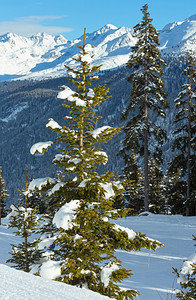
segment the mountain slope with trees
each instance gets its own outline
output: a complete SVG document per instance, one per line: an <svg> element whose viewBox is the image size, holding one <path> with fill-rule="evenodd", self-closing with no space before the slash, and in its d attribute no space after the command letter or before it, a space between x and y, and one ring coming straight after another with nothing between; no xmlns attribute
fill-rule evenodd
<svg viewBox="0 0 196 300"><path fill-rule="evenodd" d="M16 81L0 83L0 97L1 117L0 122L1 126L0 137L0 164L2 167L4 176L10 196L9 201L16 203L19 195L15 187L22 189L25 176L25 170L28 169L28 180L50 174L51 178L56 173L56 168L50 162L55 154L55 150L49 149L47 153L43 156L40 154L35 157L30 154L30 149L31 145L41 140L49 140L53 139L52 133L44 128L48 119L52 116L59 123L63 116L60 102L56 99L58 92L58 86L66 85L71 86L64 78L59 78L41 81ZM131 91L131 87L126 79L130 72L125 68L121 68L117 70L108 71L100 75L99 81L101 85L106 83L110 91L111 99L107 102L103 103L98 109L99 114L103 117L98 122L97 126L103 126L107 124L110 126L121 126L126 124L121 121L122 112L128 105ZM162 125L167 132L168 141L163 148L163 161L169 163L173 155L171 148L174 140L173 133L176 127L173 122L176 111L174 100L181 90L181 86L185 83L185 79L182 73L187 65L187 60L184 58L165 57L165 61L167 65L164 71L163 77L165 84L165 90L170 110L166 111L166 118ZM115 170L121 174L123 165L123 160L117 154L121 148L120 144L123 137L123 133L121 133L107 144L103 145L104 150L108 153L109 158L106 166L101 167L101 170L107 167L108 170ZM44 170L41 175L40 169Z"/></svg>

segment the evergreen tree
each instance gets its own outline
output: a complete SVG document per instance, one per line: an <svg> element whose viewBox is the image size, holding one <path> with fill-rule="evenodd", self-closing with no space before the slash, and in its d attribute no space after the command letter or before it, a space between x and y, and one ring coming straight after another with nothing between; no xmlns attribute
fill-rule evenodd
<svg viewBox="0 0 196 300"><path fill-rule="evenodd" d="M125 133L125 137L123 143L123 148L122 152L131 154L133 151L143 157L144 183L144 202L145 210L149 211L149 156L153 156L157 164L162 163L162 152L161 148L166 138L166 133L160 126L156 125L155 119L166 116L163 110L167 105L165 98L165 94L163 90L164 86L163 80L161 79L162 71L162 67L165 66L164 62L161 57L158 47L159 43L157 30L153 27L151 19L148 12L148 6L146 3L141 10L143 14L143 18L141 22L134 27L134 35L137 39L135 46L133 46L127 66L132 72L127 79L132 85L131 96L130 103L123 114L123 118L126 120L131 113L131 117L128 121L124 129ZM127 155L124 155L125 161L125 165L128 161L126 159Z"/></svg>
<svg viewBox="0 0 196 300"><path fill-rule="evenodd" d="M131 275L131 271L121 267L121 262L115 255L115 250L119 248L126 250L139 250L143 247L155 250L157 246L162 246L159 242L153 241L140 233L135 233L110 221L116 219L121 215L113 207L114 198L123 192L123 188L119 182L114 180L114 172L109 172L99 175L96 169L98 164L107 163L107 155L98 145L112 138L120 129L116 127L104 126L100 128L95 128L95 124L100 117L95 116L95 108L108 98L108 90L105 85L91 88L91 81L98 79L93 75L100 70L100 66L90 66L92 57L89 53L91 49L91 45L85 45L85 31L84 34L83 45L79 46L79 55L73 58L76 64L74 67L68 66L69 80L75 87L75 91L66 86L62 86L62 90L57 97L64 100L63 106L70 109L70 115L64 118L68 121L68 126L61 126L50 118L47 126L59 135L55 142L61 145L61 153L56 156L54 161L63 172L65 180L55 188L50 193L60 194L60 202L64 198L60 208L55 214L52 222L57 227L59 232L55 237L55 246L53 260L49 264L60 262L60 275L56 276L56 280L81 287L87 287L92 290L116 299L131 299L138 294L136 290L123 290L116 284ZM40 275L44 269L45 263L40 266Z"/></svg>
<svg viewBox="0 0 196 300"><path fill-rule="evenodd" d="M9 196L6 189L5 188L5 182L3 178L2 177L2 169L0 166L0 226L1 224L1 218L6 216L7 215L6 210L5 199Z"/></svg>
<svg viewBox="0 0 196 300"><path fill-rule="evenodd" d="M165 193L165 186L163 173L159 166L155 164L153 157L152 157L150 161L149 167L150 171L149 176L149 195L150 203L151 208L149 209L154 213L164 213L166 212Z"/></svg>
<svg viewBox="0 0 196 300"><path fill-rule="evenodd" d="M32 209L36 208L38 214L44 214L46 211L46 203L45 198L40 191L35 191L30 195L29 194L28 199L29 207L34 208Z"/></svg>
<svg viewBox="0 0 196 300"><path fill-rule="evenodd" d="M174 272L177 274L178 278L177 282L181 284L180 285L182 289L181 291L177 293L177 298L183 300L192 300L196 299L196 254L194 253L190 259L190 260L184 262L184 265L186 266L183 266L180 273L176 270L178 269L174 269ZM196 236L193 235L193 240L195 240L196 242Z"/></svg>
<svg viewBox="0 0 196 300"><path fill-rule="evenodd" d="M172 214L182 214L184 213L183 208L183 204L185 200L186 188L185 184L186 183L181 180L181 172L179 168L175 170L169 166L169 168L167 171L165 183L165 195L167 206L167 211Z"/></svg>
<svg viewBox="0 0 196 300"><path fill-rule="evenodd" d="M186 75L188 82L182 86L182 91L178 95L178 96L175 100L177 112L175 119L175 122L178 128L174 131L175 139L173 145L173 151L176 151L176 154L170 165L170 172L175 171L180 168L181 172L181 179L182 183L186 183L186 199L185 203L186 209L186 215L196 215L196 195L195 191L196 179L195 172L196 174L196 122L195 124L196 116L195 110L196 104L196 73L195 62L192 56L189 56L189 62L188 67L184 70L183 74Z"/></svg>
<svg viewBox="0 0 196 300"><path fill-rule="evenodd" d="M123 170L122 180L125 190L123 194L123 198L126 203L126 207L130 209L129 210L131 214L136 214L140 212L144 209L144 193L143 180L143 176L142 171L138 164L134 151L133 152L131 156L126 154L127 153L122 153L123 156L126 161L126 164ZM126 160L125 158L126 155Z"/></svg>
<svg viewBox="0 0 196 300"><path fill-rule="evenodd" d="M17 245L11 244L12 248L11 253L11 258L6 261L13 264L15 268L23 271L30 272L32 266L36 261L40 259L41 255L41 251L39 251L36 247L39 240L35 240L32 242L29 241L29 239L33 233L37 230L38 221L38 217L36 216L37 210L28 207L28 195L27 197L28 188L27 175L26 178L25 193L20 192L24 198L24 206L17 206L11 205L12 213L11 211L10 219L8 227L11 228L17 228L16 235L22 237L23 241Z"/></svg>
<svg viewBox="0 0 196 300"><path fill-rule="evenodd" d="M54 186L54 180L53 178L51 183L49 179L50 178L43 178L43 182L42 183L40 178L38 184L36 182L37 180L32 179L30 182L28 190L31 192L28 195L28 206L32 208L36 208L38 214L43 214L50 211L51 210L53 210L54 202L55 204L55 199L54 194L51 198L48 194L48 190L53 188Z"/></svg>

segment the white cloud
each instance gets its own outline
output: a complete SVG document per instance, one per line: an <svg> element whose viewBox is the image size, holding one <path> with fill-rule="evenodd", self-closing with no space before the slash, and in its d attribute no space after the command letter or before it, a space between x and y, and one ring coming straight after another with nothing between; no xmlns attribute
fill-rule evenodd
<svg viewBox="0 0 196 300"><path fill-rule="evenodd" d="M45 32L49 34L55 35L64 33L72 31L73 29L68 27L52 26L48 26L41 23L45 21L61 19L63 17L61 16L29 16L27 17L23 17L15 19L17 20L12 21L0 22L0 35L10 32L23 36L31 36L36 33L39 32Z"/></svg>

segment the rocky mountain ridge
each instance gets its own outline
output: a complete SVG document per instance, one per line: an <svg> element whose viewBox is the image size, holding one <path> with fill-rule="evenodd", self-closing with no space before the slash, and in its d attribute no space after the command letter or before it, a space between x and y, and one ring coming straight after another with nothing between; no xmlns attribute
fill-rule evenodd
<svg viewBox="0 0 196 300"><path fill-rule="evenodd" d="M73 64L71 58L76 54L78 50L75 46L81 44L83 37L70 41L66 40L62 35L56 37L45 33L38 33L30 37L23 37L12 33L8 33L0 36L0 81L15 79L30 79L39 80L58 77L66 75L64 65ZM108 24L92 33L86 33L86 44L90 44L94 47L92 53L94 56L92 64L97 65L102 64L102 70L108 70L123 66L127 63L132 46L135 44L136 40L133 36L133 30L126 27L122 27L118 28L112 24ZM164 55L181 55L187 52L193 52L196 56L196 14L181 22L176 22L166 25L160 32L159 41L160 39L160 49Z"/></svg>

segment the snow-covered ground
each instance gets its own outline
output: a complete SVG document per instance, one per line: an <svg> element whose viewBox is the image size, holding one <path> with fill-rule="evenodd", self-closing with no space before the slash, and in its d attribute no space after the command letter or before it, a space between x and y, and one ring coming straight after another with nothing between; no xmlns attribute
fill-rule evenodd
<svg viewBox="0 0 196 300"><path fill-rule="evenodd" d="M136 289L142 294L136 299L143 300L176 299L172 290L180 287L176 283L176 278L172 271L172 267L180 269L184 260L188 258L191 254L195 252L194 242L191 235L196 233L196 217L185 217L178 215L174 216L160 215L155 215L151 214L147 216L128 217L124 219L119 219L117 223L123 226L146 234L153 239L157 239L165 244L165 247L159 249L154 252L146 250L139 252L132 252L118 251L118 257L122 260L125 267L133 270L133 276L122 283L121 286L127 288ZM37 299L42 299L46 300L53 299L65 300L84 299L100 300L108 298L84 289L80 289L65 284L52 281L41 278L19 271L5 267L6 261L9 257L9 252L11 249L10 243L14 244L18 242L19 238L14 235L11 229L8 229L6 225L8 221L5 217L0 228L0 300Z"/></svg>
<svg viewBox="0 0 196 300"><path fill-rule="evenodd" d="M4 265L0 264L0 299L3 300L40 300L85 300L89 299L100 300L109 300L109 298L98 294L88 290L76 288L76 287L58 282L56 282L39 277L30 274L25 272L12 269Z"/></svg>

